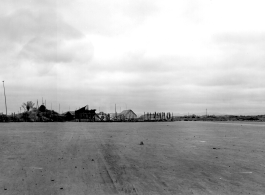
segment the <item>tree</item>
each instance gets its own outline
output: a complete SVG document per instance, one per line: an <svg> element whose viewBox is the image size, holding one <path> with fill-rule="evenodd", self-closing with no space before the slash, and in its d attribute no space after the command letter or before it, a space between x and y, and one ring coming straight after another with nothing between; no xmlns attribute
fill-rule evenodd
<svg viewBox="0 0 265 195"><path fill-rule="evenodd" d="M22 106L24 109L28 111L33 108L35 104L31 101L26 102L28 103L23 103Z"/></svg>
<svg viewBox="0 0 265 195"><path fill-rule="evenodd" d="M43 105L42 104L39 108L40 113L41 112L45 112L46 111L46 107Z"/></svg>

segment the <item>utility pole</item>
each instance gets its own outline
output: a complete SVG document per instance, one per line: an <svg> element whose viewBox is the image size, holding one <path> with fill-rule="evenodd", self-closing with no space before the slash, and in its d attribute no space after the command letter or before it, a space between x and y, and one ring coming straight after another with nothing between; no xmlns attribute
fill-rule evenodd
<svg viewBox="0 0 265 195"><path fill-rule="evenodd" d="M3 83L4 92L5 100L6 114L7 117L7 108L6 97L5 90L4 81L2 81Z"/></svg>
<svg viewBox="0 0 265 195"><path fill-rule="evenodd" d="M116 110L116 103L115 106L115 119L117 117Z"/></svg>
<svg viewBox="0 0 265 195"><path fill-rule="evenodd" d="M60 113L60 103L59 105L59 115Z"/></svg>
<svg viewBox="0 0 265 195"><path fill-rule="evenodd" d="M207 116L207 108L206 110L206 118Z"/></svg>

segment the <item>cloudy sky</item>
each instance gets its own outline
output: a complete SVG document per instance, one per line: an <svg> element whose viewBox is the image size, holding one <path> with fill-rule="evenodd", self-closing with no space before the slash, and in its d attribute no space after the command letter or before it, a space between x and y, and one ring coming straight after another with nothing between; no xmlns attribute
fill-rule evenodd
<svg viewBox="0 0 265 195"><path fill-rule="evenodd" d="M129 108L138 113L160 111L167 111L184 114L190 113L203 114L207 108L209 113L222 114L265 114L265 40L264 9L265 3L261 0L202 0L198 1L184 0L66 0L1 0L0 13L0 79L5 81L7 99L8 113L19 111L22 103L30 100L41 105L42 97L46 102L47 107L58 111L60 103L60 111L73 110L88 104L92 108L108 112L114 112L114 104L117 103L117 111ZM0 113L5 112L4 95L3 87L0 89Z"/></svg>

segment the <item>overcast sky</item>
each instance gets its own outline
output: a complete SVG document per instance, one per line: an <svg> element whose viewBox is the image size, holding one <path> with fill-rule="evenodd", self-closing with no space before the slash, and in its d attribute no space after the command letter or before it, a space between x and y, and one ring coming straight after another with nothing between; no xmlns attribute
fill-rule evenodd
<svg viewBox="0 0 265 195"><path fill-rule="evenodd" d="M60 102L61 111L73 110L88 104L90 108L108 112L114 112L114 104L117 103L117 110L129 108L138 113L160 111L188 114L204 114L207 107L209 114L265 114L265 48L264 1L252 0L192 0L61 0L1 0L0 13L0 79L5 81L7 99L8 113L19 111L22 103L30 100L41 105L42 97L46 102L47 107L58 111ZM5 113L4 92L1 86L0 95L0 111Z"/></svg>

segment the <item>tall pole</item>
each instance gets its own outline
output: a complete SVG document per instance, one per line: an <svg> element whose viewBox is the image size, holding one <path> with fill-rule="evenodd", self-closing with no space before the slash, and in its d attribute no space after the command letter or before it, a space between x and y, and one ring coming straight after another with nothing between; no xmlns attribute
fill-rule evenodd
<svg viewBox="0 0 265 195"><path fill-rule="evenodd" d="M115 119L117 117L116 108L116 103L115 106Z"/></svg>
<svg viewBox="0 0 265 195"><path fill-rule="evenodd" d="M5 102L6 112L6 117L7 115L7 109L6 96L5 91L4 80L3 82L4 94L5 98Z"/></svg>

